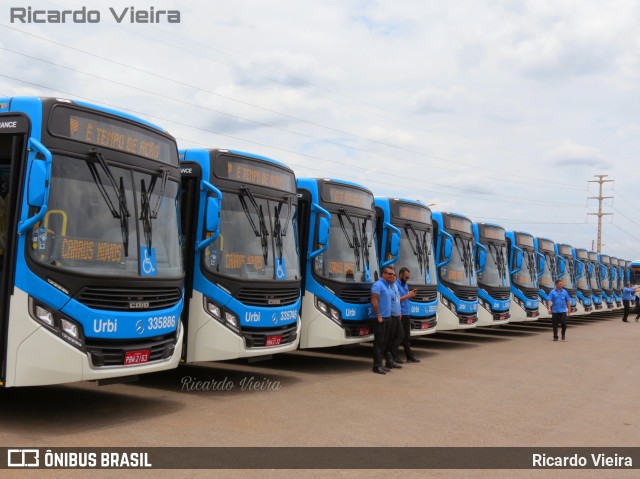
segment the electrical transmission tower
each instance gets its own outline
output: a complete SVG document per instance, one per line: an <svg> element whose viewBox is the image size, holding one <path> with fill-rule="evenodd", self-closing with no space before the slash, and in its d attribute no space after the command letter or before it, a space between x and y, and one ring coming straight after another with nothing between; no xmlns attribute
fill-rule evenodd
<svg viewBox="0 0 640 479"><path fill-rule="evenodd" d="M609 175L592 175L599 179L595 180L588 180L589 183L599 183L599 196L595 197L588 197L588 199L597 199L599 203L598 204L598 213L586 213L589 215L598 216L597 242L597 253L601 253L602 241L602 217L606 215L611 215L614 213L603 213L602 208L602 204L604 199L612 199L614 196L603 196L603 184L608 182L612 182L615 180L605 179Z"/></svg>

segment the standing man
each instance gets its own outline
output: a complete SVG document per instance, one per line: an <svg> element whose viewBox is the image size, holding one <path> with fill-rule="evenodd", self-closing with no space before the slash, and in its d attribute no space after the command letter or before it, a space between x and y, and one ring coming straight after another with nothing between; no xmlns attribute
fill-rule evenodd
<svg viewBox="0 0 640 479"><path fill-rule="evenodd" d="M416 358L411 349L410 344L411 321L410 320L410 300L416 296L416 290L409 290L408 282L410 279L410 270L404 267L399 270L398 278L396 284L400 296L401 308L401 322L403 335L400 340L398 334L393 350L396 355L400 344L402 344L405 352L407 362L418 363L421 361Z"/></svg>
<svg viewBox="0 0 640 479"><path fill-rule="evenodd" d="M395 275L393 268L389 266L382 269L380 278L372 285L371 294L372 315L371 320L371 326L374 334L373 355L373 373L384 374L389 370L383 367L383 361L389 339L389 332L391 317L391 310L392 294L391 285L394 281Z"/></svg>
<svg viewBox="0 0 640 479"><path fill-rule="evenodd" d="M562 340L565 341L565 334L567 326L567 317L571 308L571 300L568 292L564 289L562 280L555 280L555 289L551 290L548 296L548 313L552 316L553 336L554 341L558 341L558 322L561 321L561 328Z"/></svg>
<svg viewBox="0 0 640 479"><path fill-rule="evenodd" d="M388 340L385 351L386 361L385 369L390 369L394 368L401 369L402 367L399 363L403 362L397 358L397 349L403 338L403 333L401 321L402 319L400 296L397 286L395 272L393 275L393 282L389 285L392 293L391 310L391 316L388 328Z"/></svg>
<svg viewBox="0 0 640 479"><path fill-rule="evenodd" d="M630 303L635 293L638 289L638 287L632 288L630 282L626 282L624 287L622 291L622 299L624 311L622 321L624 322L628 322L628 316L630 312ZM638 319L636 316L636 322Z"/></svg>

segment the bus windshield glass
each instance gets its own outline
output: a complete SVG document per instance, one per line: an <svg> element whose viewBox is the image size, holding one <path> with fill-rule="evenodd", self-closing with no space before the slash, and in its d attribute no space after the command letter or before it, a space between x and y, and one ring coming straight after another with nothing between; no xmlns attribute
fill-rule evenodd
<svg viewBox="0 0 640 479"><path fill-rule="evenodd" d="M565 261L565 265L564 272L559 279L563 281L565 288L572 289L576 289L576 284L575 277L576 271L575 273L576 264L572 256L564 256Z"/></svg>
<svg viewBox="0 0 640 479"><path fill-rule="evenodd" d="M363 283L370 283L374 281L374 274L378 267L378 258L375 246L375 234L374 225L371 217L362 217L343 209L331 213L329 241L328 250L314 258L314 274L336 281Z"/></svg>
<svg viewBox="0 0 640 479"><path fill-rule="evenodd" d="M539 278L539 285L544 288L551 289L555 287L556 258L555 253L544 252L544 269L542 274Z"/></svg>
<svg viewBox="0 0 640 479"><path fill-rule="evenodd" d="M440 268L440 277L443 281L461 286L477 286L477 278L475 268L473 253L473 239L469 238L464 238L455 234L451 260Z"/></svg>
<svg viewBox="0 0 640 479"><path fill-rule="evenodd" d="M107 164L106 160L90 157L84 160L54 155L52 163L50 194L47 215L31 231L30 257L44 265L82 273L112 276L135 276L174 277L181 275L182 263L179 239L178 183L167 178L166 170L159 169L157 173L144 173Z"/></svg>
<svg viewBox="0 0 640 479"><path fill-rule="evenodd" d="M487 251L486 265L485 270L478 274L478 281L481 285L491 287L509 287L508 269L507 262L507 244L490 242L486 245Z"/></svg>
<svg viewBox="0 0 640 479"><path fill-rule="evenodd" d="M591 289L590 280L588 276L587 265L583 263L583 273L577 280L577 288L581 289L582 290L587 290ZM577 262L576 264L576 268L578 266Z"/></svg>
<svg viewBox="0 0 640 479"><path fill-rule="evenodd" d="M513 274L513 282L520 287L531 288L538 288L537 274L536 257L535 251L528 249L523 249L523 253L522 266L520 270Z"/></svg>
<svg viewBox="0 0 640 479"><path fill-rule="evenodd" d="M405 227L401 228L402 233L400 244L400 259L398 263L398 268L403 267L407 267L411 273L411 284L417 284L436 285L437 283L434 253L432 234L430 230L418 229L419 225L414 226L409 222Z"/></svg>
<svg viewBox="0 0 640 479"><path fill-rule="evenodd" d="M292 195L284 195L279 200L254 196L250 188L245 188L238 192L223 192L220 217L220 236L204 250L203 260L204 268L212 273L235 278L255 281L300 280L299 259L297 248L297 206Z"/></svg>

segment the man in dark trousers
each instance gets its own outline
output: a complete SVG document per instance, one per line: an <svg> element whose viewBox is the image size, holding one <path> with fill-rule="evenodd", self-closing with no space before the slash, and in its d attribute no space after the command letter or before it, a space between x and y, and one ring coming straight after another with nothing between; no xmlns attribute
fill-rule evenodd
<svg viewBox="0 0 640 479"><path fill-rule="evenodd" d="M562 280L555 280L555 287L548 295L548 313L552 316L553 336L554 341L558 341L558 322L561 322L561 337L564 342L567 325L567 317L571 308L571 300L568 292L564 289Z"/></svg>
<svg viewBox="0 0 640 479"><path fill-rule="evenodd" d="M390 370L383 367L383 359L389 343L389 335L391 316L391 309L394 292L391 287L395 280L395 273L392 267L387 266L382 269L380 278L372 285L371 294L371 301L372 309L371 324L374 335L373 354L373 373L385 374Z"/></svg>
<svg viewBox="0 0 640 479"><path fill-rule="evenodd" d="M639 289L638 287L632 288L630 282L626 282L625 286L622 291L622 299L624 311L622 321L624 322L628 322L628 316L630 312L630 303L635 293ZM638 321L638 318L635 320Z"/></svg>
<svg viewBox="0 0 640 479"><path fill-rule="evenodd" d="M410 320L410 299L414 298L416 294L415 290L409 290L408 282L410 278L410 270L404 267L399 270L398 277L396 284L400 296L401 306L401 313L402 337L394 346L394 352L397 356L397 351L400 344L402 344L405 352L407 362L414 363L421 362L416 358L411 349L410 344L411 321ZM401 336L398 333L397 337ZM396 362L398 362L397 357Z"/></svg>

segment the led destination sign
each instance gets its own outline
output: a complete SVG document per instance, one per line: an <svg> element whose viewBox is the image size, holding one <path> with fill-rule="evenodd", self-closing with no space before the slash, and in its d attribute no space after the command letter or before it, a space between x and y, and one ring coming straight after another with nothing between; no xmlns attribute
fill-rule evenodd
<svg viewBox="0 0 640 479"><path fill-rule="evenodd" d="M155 135L140 127L115 119L80 110L56 106L53 110L49 123L49 127L52 133L57 136L140 156L172 165L177 165L177 151L174 142L160 135Z"/></svg>
<svg viewBox="0 0 640 479"><path fill-rule="evenodd" d="M404 203L394 203L393 216L399 219L403 220L419 222L429 225L431 225L431 211L421 206Z"/></svg>
<svg viewBox="0 0 640 479"><path fill-rule="evenodd" d="M496 240L505 241L505 233L504 229L500 228L492 227L486 227L486 225L483 229L482 236L483 238Z"/></svg>
<svg viewBox="0 0 640 479"><path fill-rule="evenodd" d="M286 191L292 193L296 193L296 186L295 177L293 173L277 166L254 162L249 159L222 155L216 158L214 168L215 175L220 178Z"/></svg>
<svg viewBox="0 0 640 479"><path fill-rule="evenodd" d="M356 207L364 209L372 209L373 197L371 193L355 188L347 186L332 184L325 184L323 188L323 199L329 202L344 205Z"/></svg>
<svg viewBox="0 0 640 479"><path fill-rule="evenodd" d="M472 225L471 221L467 219L454 216L447 216L447 221L446 221L448 229L469 234L472 234Z"/></svg>
<svg viewBox="0 0 640 479"><path fill-rule="evenodd" d="M517 244L520 246L525 246L533 248L534 246L534 241L532 236L524 234L519 234L519 232L516 236Z"/></svg>

